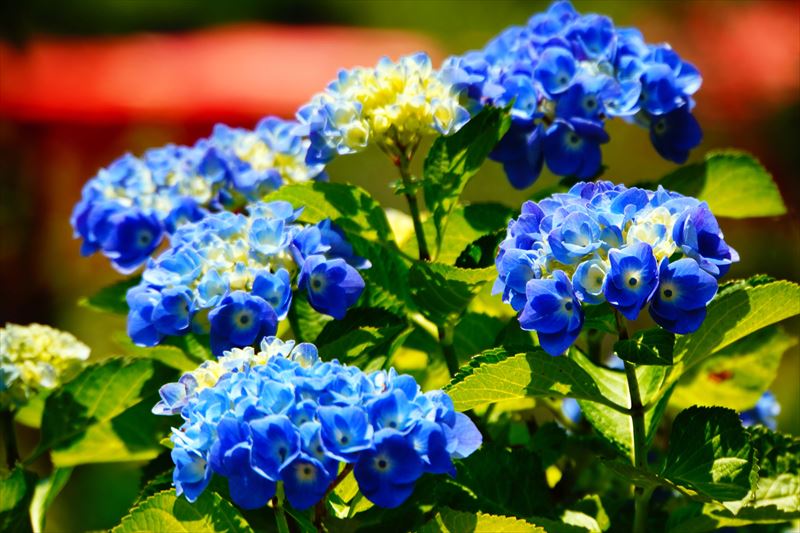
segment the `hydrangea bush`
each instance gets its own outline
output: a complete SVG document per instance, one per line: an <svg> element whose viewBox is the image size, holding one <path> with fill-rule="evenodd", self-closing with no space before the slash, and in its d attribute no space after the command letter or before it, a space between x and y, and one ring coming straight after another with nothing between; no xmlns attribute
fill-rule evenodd
<svg viewBox="0 0 800 533"><path fill-rule="evenodd" d="M615 117L648 129L657 154L682 165L703 137L692 111L702 75L667 44L649 44L636 28L618 28L603 14L580 14L567 2L557 2L522 26L507 28L484 47L434 64L424 52L342 72L289 120L267 117L251 131L220 125L193 146L171 146L119 158L88 182L70 220L85 255L101 251L126 278L80 303L127 319L127 335L110 334L122 353L87 361L88 349L71 336L40 325L0 329L0 400L6 465L0 484L2 530L44 530L45 511L76 468L89 463L129 462L143 465L141 490L113 531L529 531L707 531L725 527L788 528L800 521L800 440L778 431L779 404L769 390L784 352L798 341L778 324L800 313L800 285L762 275L735 280L735 263L749 263L723 236L726 219L785 215L787 210L771 177L751 155L731 150L714 152L655 181L646 176L611 176L603 170L600 145L610 142L604 122ZM373 144L389 156L374 187L392 186L408 202L408 215L388 214L370 194L325 169L334 158L359 153ZM470 178L499 161L513 188L528 188L548 168L558 185L532 193L522 205L465 202L460 198ZM39 429L39 442L32 448L15 436L20 424ZM405 239L399 226L414 227Z"/></svg>

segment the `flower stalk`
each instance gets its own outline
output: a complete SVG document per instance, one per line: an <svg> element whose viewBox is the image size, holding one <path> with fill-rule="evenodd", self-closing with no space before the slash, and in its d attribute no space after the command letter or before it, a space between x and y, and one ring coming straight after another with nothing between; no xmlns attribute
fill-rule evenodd
<svg viewBox="0 0 800 533"><path fill-rule="evenodd" d="M638 469L647 471L647 453L646 432L644 416L645 410L642 402L635 365L626 361L624 365L630 399L630 415L633 431L632 463ZM645 533L647 524L648 504L651 492L644 487L635 485L634 490L635 505L633 533ZM629 334L625 319L619 312L615 310L615 316L617 325L619 340L628 340Z"/></svg>

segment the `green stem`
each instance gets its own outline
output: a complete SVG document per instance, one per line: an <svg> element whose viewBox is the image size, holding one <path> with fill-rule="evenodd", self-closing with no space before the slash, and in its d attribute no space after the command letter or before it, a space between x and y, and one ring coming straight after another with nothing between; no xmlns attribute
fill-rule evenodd
<svg viewBox="0 0 800 533"><path fill-rule="evenodd" d="M19 459L19 454L17 445L13 410L5 410L0 413L0 431L2 432L4 444L4 450L6 458L6 462L9 470L13 469Z"/></svg>
<svg viewBox="0 0 800 533"><path fill-rule="evenodd" d="M274 500L274 505L277 529L279 533L290 533L289 527L284 508L284 500L285 502L283 483L278 483Z"/></svg>
<svg viewBox="0 0 800 533"><path fill-rule="evenodd" d="M430 261L431 258L423 228L418 201L412 178L409 169L410 159L404 155L397 158L397 165L403 182L404 190L404 195L407 201L412 219L418 247L418 252L419 260L424 261Z"/></svg>
<svg viewBox="0 0 800 533"><path fill-rule="evenodd" d="M648 467L647 462L647 449L644 410L635 365L625 362L625 369L630 399L630 415L633 431L633 439L632 462L636 468L646 471ZM633 533L643 533L647 530L648 504L652 492L643 487L634 485L635 509ZM625 320L619 313L615 311L619 340L627 340L629 336Z"/></svg>
<svg viewBox="0 0 800 533"><path fill-rule="evenodd" d="M454 327L451 323L447 323L441 326L438 326L438 333L439 341L450 375L454 377L459 369L459 365L457 356L453 342L454 334Z"/></svg>

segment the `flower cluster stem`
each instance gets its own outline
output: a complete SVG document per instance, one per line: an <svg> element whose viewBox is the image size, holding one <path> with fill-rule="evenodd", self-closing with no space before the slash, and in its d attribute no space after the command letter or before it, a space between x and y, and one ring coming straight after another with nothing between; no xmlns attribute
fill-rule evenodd
<svg viewBox="0 0 800 533"><path fill-rule="evenodd" d="M645 412L641 397L638 380L636 373L636 366L626 361L624 365L630 399L630 415L633 432L633 440L632 461L635 468L647 471L647 452L646 433L644 416ZM644 487L635 485L634 490L635 505L633 533L643 533L647 530L648 504L651 492ZM624 317L615 311L619 340L627 340L629 336Z"/></svg>
<svg viewBox="0 0 800 533"><path fill-rule="evenodd" d="M284 508L285 500L283 485L282 483L278 483L276 490L276 495L274 501L276 523L277 529L279 533L290 533L289 526Z"/></svg>
<svg viewBox="0 0 800 533"><path fill-rule="evenodd" d="M8 468L10 470L14 468L19 458L19 454L17 445L13 411L8 410L0 412L0 432L2 432L4 444L4 451Z"/></svg>
<svg viewBox="0 0 800 533"><path fill-rule="evenodd" d="M409 170L410 161L408 157L402 156L397 158L397 164L403 183L404 195L408 203L410 215L412 218L415 234L418 245L418 252L419 260L424 261L430 261L431 258L424 231L421 218L421 214L417 198L417 194L414 188L414 182Z"/></svg>
<svg viewBox="0 0 800 533"><path fill-rule="evenodd" d="M459 366L458 360L453 341L454 337L454 327L452 323L447 323L438 327L438 333L439 341L450 375L453 376L457 373Z"/></svg>

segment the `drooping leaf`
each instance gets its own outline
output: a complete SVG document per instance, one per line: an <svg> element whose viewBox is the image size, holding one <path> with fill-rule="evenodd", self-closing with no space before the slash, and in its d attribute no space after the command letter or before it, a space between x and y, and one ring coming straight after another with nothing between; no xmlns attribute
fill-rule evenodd
<svg viewBox="0 0 800 533"><path fill-rule="evenodd" d="M139 275L121 280L103 288L93 295L79 300L79 305L92 309L97 311L123 315L127 315L129 310L126 299L127 290L139 284L142 276Z"/></svg>
<svg viewBox="0 0 800 533"><path fill-rule="evenodd" d="M787 281L765 281L759 278L728 284L708 307L706 319L697 331L689 335L679 336L676 341L673 359L675 363L664 380L663 389L678 381L685 372L714 354L735 342L760 329L796 315L800 314L800 285Z"/></svg>
<svg viewBox="0 0 800 533"><path fill-rule="evenodd" d="M460 533L464 532L483 533L544 533L546 530L531 523L514 517L456 511L445 507L439 510L433 519L418 530L419 533Z"/></svg>
<svg viewBox="0 0 800 533"><path fill-rule="evenodd" d="M491 151L507 130L510 124L510 117L506 110L486 107L457 132L451 135L437 138L425 159L423 184L425 201L428 208L432 213L437 236L436 249L440 248L447 226L449 217L468 181L479 169Z"/></svg>
<svg viewBox="0 0 800 533"><path fill-rule="evenodd" d="M266 197L265 201L283 200L289 202L296 208L303 208L299 221L313 224L329 218L344 231L372 240L387 241L392 240L392 234L383 208L362 188L349 184L322 182L315 181L306 183L285 185Z"/></svg>
<svg viewBox="0 0 800 533"><path fill-rule="evenodd" d="M313 309L304 293L296 292L293 298L292 304L289 311L288 318L295 337L299 342L314 342L327 323L333 321L332 317L320 313Z"/></svg>
<svg viewBox="0 0 800 533"><path fill-rule="evenodd" d="M66 467L84 463L141 460L155 458L162 450L158 440L168 431L170 423L167 417L155 417L149 410L158 401L158 387L176 378L176 371L154 360L113 358L88 366L74 379L48 397L42 420L40 441L35 454L50 450L52 460L57 466Z"/></svg>
<svg viewBox="0 0 800 533"><path fill-rule="evenodd" d="M509 220L513 215L513 210L505 205L486 202L454 207L448 219L447 228L438 255L434 255L434 260L442 263L453 264L464 251L467 246L484 236L505 229ZM427 242L434 243L436 238L436 232L433 219L429 218L423 222L423 228L425 232ZM415 256L417 252L417 246L416 237L412 234L411 238L401 248L410 256Z"/></svg>
<svg viewBox="0 0 800 533"><path fill-rule="evenodd" d="M723 408L691 407L678 414L673 423L667 458L661 475L675 484L719 502L740 500L752 489L757 477L753 450L748 434L742 426L738 416L733 410Z"/></svg>
<svg viewBox="0 0 800 533"><path fill-rule="evenodd" d="M440 325L452 320L463 312L484 284L496 276L496 271L493 267L478 269L464 269L440 263L431 263L417 262L411 267L408 280L412 299L423 314L435 324Z"/></svg>
<svg viewBox="0 0 800 533"><path fill-rule="evenodd" d="M114 533L133 533L145 531L156 533L190 532L194 533L205 532L249 532L253 531L235 507L217 494L208 490L204 491L194 503L189 503L184 497L176 497L174 488L154 494L132 509L112 531Z"/></svg>
<svg viewBox="0 0 800 533"><path fill-rule="evenodd" d="M12 533L27 533L31 531L31 523L29 517L28 508L34 492L36 481L36 475L19 467L4 474L0 477L0 531Z"/></svg>
<svg viewBox="0 0 800 533"><path fill-rule="evenodd" d="M479 354L470 360L469 364L461 368L446 389L458 410L463 411L494 402L530 396L553 396L582 398L605 404L609 403L589 374L571 359L566 357L552 357L539 348L516 354L504 348L496 348Z"/></svg>
<svg viewBox="0 0 800 533"><path fill-rule="evenodd" d="M525 449L517 448L509 450L495 445L485 444L482 448L458 463L456 482L474 494L482 511L500 515L527 516L548 514L552 509L551 497L540 458L535 454Z"/></svg>
<svg viewBox="0 0 800 533"><path fill-rule="evenodd" d="M45 531L45 520L47 510L70 479L73 468L55 468L49 476L39 481L36 485L32 500L30 504L30 518L35 532Z"/></svg>
<svg viewBox="0 0 800 533"><path fill-rule="evenodd" d="M409 327L406 320L386 310L373 308L359 308L350 308L342 320L331 321L326 324L316 339L316 344L322 356L326 358L336 358L352 364L356 360L360 360L363 364L368 359L378 355L387 356L391 354L397 340Z"/></svg>
<svg viewBox="0 0 800 533"><path fill-rule="evenodd" d="M715 503L695 503L679 510L671 515L668 525L668 530L678 532L694 532L709 531L724 527L741 527L753 524L769 524L782 523L800 519L800 439L792 436L770 431L762 426L747 428L759 465L759 478L756 486L739 502L727 502L725 506Z"/></svg>
<svg viewBox="0 0 800 533"><path fill-rule="evenodd" d="M677 191L707 202L712 212L719 217L742 218L785 215L787 211L779 190L771 175L752 155L740 151L727 150L708 152L704 162L687 165L662 178L660 182L666 189Z"/></svg>
<svg viewBox="0 0 800 533"><path fill-rule="evenodd" d="M633 432L629 416L607 406L585 398L578 398L579 404L585 417L600 434L619 451L626 456L632 454L633 446ZM645 429L648 443L652 442L668 401L670 388L662 389L664 378L669 367L661 366L638 366L636 372L642 404L648 407L645 413ZM569 353L569 357L576 362L579 367L589 374L598 387L602 396L617 405L627 408L632 407L626 375L622 372L598 366L577 350L573 349Z"/></svg>
<svg viewBox="0 0 800 533"><path fill-rule="evenodd" d="M505 326L504 321L498 318L479 313L466 312L459 320L454 329L454 345L459 359L467 359L471 356L498 345L495 341Z"/></svg>
<svg viewBox="0 0 800 533"><path fill-rule="evenodd" d="M670 405L682 410L692 405L723 406L739 411L752 408L776 377L782 356L786 351L797 344L797 337L789 335L781 328L773 326L765 328L746 337L723 349L694 367L681 378L671 398Z"/></svg>
<svg viewBox="0 0 800 533"><path fill-rule="evenodd" d="M614 349L617 355L623 360L638 365L672 365L673 349L676 335L661 328L657 327L636 332L630 339L617 341L614 345Z"/></svg>

